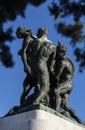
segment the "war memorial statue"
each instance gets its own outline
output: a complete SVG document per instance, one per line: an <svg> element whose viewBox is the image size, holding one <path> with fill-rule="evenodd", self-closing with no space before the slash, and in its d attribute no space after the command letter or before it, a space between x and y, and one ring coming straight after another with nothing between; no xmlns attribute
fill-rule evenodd
<svg viewBox="0 0 85 130"><path fill-rule="evenodd" d="M23 63L24 69L25 74L26 72L26 77L24 81L23 82L23 91L20 100L20 106L16 106L12 109L10 110L6 116L14 114L18 113L16 112L22 110L26 107L32 106L36 104L42 104L47 107L52 109L65 116L71 119L72 118L81 124L84 124L73 109L72 108L68 106L69 96L73 88L73 84L72 79L74 75L75 68L73 63L71 59L67 56L66 57L67 47L63 44L61 44L58 40L58 44L57 46L51 41L47 38L48 33L48 29L44 27L39 28L36 36L31 33L33 32L29 29L24 27L18 27L16 31L16 34L17 38L21 38L23 39L22 48L19 50L18 55L20 56ZM34 89L34 91L30 96L29 93L33 87Z"/></svg>

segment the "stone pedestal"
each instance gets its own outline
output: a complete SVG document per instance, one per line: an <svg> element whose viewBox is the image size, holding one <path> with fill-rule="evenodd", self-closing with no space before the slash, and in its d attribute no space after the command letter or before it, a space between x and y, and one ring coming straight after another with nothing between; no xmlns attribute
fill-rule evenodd
<svg viewBox="0 0 85 130"><path fill-rule="evenodd" d="M31 110L27 112L20 113L12 116L6 117L0 119L0 130L85 130L85 127L83 125L79 125L79 124L73 121L71 121L67 118L66 118L60 114L60 116L57 112L57 114L50 109L48 113L47 108L46 110L44 106L44 110L41 109L41 106L39 110L37 106L37 109Z"/></svg>

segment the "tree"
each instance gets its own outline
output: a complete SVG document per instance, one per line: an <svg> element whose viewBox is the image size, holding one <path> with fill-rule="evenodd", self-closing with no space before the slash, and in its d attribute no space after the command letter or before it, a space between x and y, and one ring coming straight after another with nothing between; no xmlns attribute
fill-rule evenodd
<svg viewBox="0 0 85 130"><path fill-rule="evenodd" d="M56 0L53 0L53 1L49 7L48 8L51 14L52 15L53 15L56 21L55 27L57 32L61 33L64 36L68 38L70 38L70 42L73 48L75 56L76 56L76 61L79 62L80 72L82 72L82 71L85 67L85 52L84 48L78 47L77 46L77 45L83 43L84 45L83 41L84 43L85 36L83 31L84 27L84 18L83 18L85 15L85 1L83 0L75 0L74 2L71 0L61 0L57 2L54 1ZM68 17L71 17L71 21L73 22L68 22ZM63 22L61 22L62 18L64 22L65 19L67 19L67 23ZM58 23L58 19L60 19L59 21Z"/></svg>
<svg viewBox="0 0 85 130"><path fill-rule="evenodd" d="M85 1L83 0L75 0L75 2L74 2L71 0L58 0L60 1L53 0L52 3L49 0L49 4L48 8L50 12L51 15L54 16L54 20L56 21L56 24L54 25L57 32L58 32L62 35L70 39L70 42L73 48L75 56L76 56L76 61L79 62L79 67L81 72L85 67L85 50L79 46L77 45L84 42L85 36L83 32L84 28L84 22L83 18L85 15ZM1 0L0 3L0 24L1 22L0 29L0 59L5 66L8 67L12 67L14 64L12 57L12 55L10 52L10 48L6 45L6 41L12 42L12 41L14 38L12 34L12 29L11 27L4 31L3 26L4 28L4 22L5 24L8 20L13 21L15 20L18 15L19 15L25 18L25 10L28 5L29 7L29 4L33 4L32 5L37 7L41 5L42 4L48 0L36 0L38 1L32 0L12 0L4 1L6 0ZM68 22L68 19L66 24L65 22L61 22L63 18L63 21L69 17L71 17L71 23Z"/></svg>
<svg viewBox="0 0 85 130"><path fill-rule="evenodd" d="M28 4L29 3L35 6L39 6L42 3L46 1L47 0L36 0L38 1L32 0L6 0L8 1L4 0L0 0L0 61L7 67L12 67L14 64L12 57L12 55L10 51L10 46L9 48L7 44L6 46L6 41L12 42L13 39L14 41L14 36L12 34L12 27L11 27L6 30L4 30L4 22L5 24L8 20L10 21L14 21L18 15L23 16L21 17L25 17L25 13L24 12L26 8L26 7Z"/></svg>

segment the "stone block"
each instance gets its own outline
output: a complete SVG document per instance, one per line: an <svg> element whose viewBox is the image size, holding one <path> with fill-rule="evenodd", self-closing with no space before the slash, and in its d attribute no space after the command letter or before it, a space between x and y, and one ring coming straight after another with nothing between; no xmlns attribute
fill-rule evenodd
<svg viewBox="0 0 85 130"><path fill-rule="evenodd" d="M85 127L84 126L77 123L73 121L71 121L67 118L64 118L64 116L54 115L56 114L51 113L46 110L47 111L40 109L39 110L37 106L37 109L28 111L29 112L25 112L10 116L6 117L0 119L0 130L85 130Z"/></svg>

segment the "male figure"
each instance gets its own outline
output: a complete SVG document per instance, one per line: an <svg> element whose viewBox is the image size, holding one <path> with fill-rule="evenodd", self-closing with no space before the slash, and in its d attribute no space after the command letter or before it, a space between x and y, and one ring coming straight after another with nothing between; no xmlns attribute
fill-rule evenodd
<svg viewBox="0 0 85 130"><path fill-rule="evenodd" d="M56 58L57 56L56 63L56 71L57 87L55 88L56 102L56 110L60 112L60 111L62 107L65 111L66 112L62 113L68 117L71 117L75 119L75 120L81 124L83 124L82 122L77 115L73 109L68 106L68 103L69 95L73 88L72 79L74 72L74 66L71 60L69 59L71 58L66 57L65 54L67 50L66 46L63 45L59 43L59 45L57 47L57 51Z"/></svg>
<svg viewBox="0 0 85 130"><path fill-rule="evenodd" d="M34 81L34 79L36 79L37 85L35 86L39 86L37 88L38 92L36 92L36 95L34 103L39 103L42 98L46 95L49 90L49 70L53 71L54 60L56 47L54 46L52 42L47 39L48 30L45 28L40 28L39 30L38 28L37 37L39 38L33 39L32 39L30 43L29 41L28 34L30 33L25 34L24 30L23 32L22 30L20 34L19 33L19 37L23 37L24 39L24 46L22 47L22 51L20 52L23 52L22 55L23 58L23 53L25 53L24 60L23 60L25 68L29 71L31 68L31 73ZM26 93L27 92L24 91L25 93L22 94L21 98L21 99L25 99L23 98L22 97L26 97ZM25 87L25 89L23 90L26 90L27 87ZM48 61L49 63L49 68L48 65ZM23 96L24 94L25 96ZM23 31L23 28L22 29Z"/></svg>
<svg viewBox="0 0 85 130"><path fill-rule="evenodd" d="M61 110L60 109L61 100L60 102L61 99L61 94L63 94L70 93L73 87L72 83L72 79L74 72L74 66L70 59L65 56L66 50L67 52L67 47L59 43L58 47L57 45L56 61L56 68L55 72L56 70L55 74L57 82L57 87L55 88L56 98L56 105L57 103L56 108L57 111Z"/></svg>
<svg viewBox="0 0 85 130"><path fill-rule="evenodd" d="M27 50L30 42L31 42L36 39L36 37L32 35L32 31L31 30L24 27L18 27L16 33L17 37L19 38L23 38L24 40L23 41L22 48L23 49L19 50L18 54L21 55L22 61L24 65L24 70L29 72L30 74L31 72L29 65L30 57L27 57Z"/></svg>
<svg viewBox="0 0 85 130"><path fill-rule="evenodd" d="M39 92L37 94L36 92L36 96L35 99L34 104L37 103L39 103L43 97L45 97L47 93L49 90L50 81L49 80L49 70L53 71L54 60L56 47L55 46L52 42L47 39L48 30L46 28L42 27L43 28L39 28L37 34L37 39L34 41L32 42L34 43L30 43L28 51L28 55L30 55L31 59L31 67L32 73L37 80L37 84ZM48 61L49 63L49 68L48 65Z"/></svg>
<svg viewBox="0 0 85 130"><path fill-rule="evenodd" d="M16 34L18 38L23 38L24 40L23 41L22 48L23 49L19 50L18 54L21 56L23 64L24 64L24 69L26 73L26 77L23 83L23 92L20 99L20 105L22 106L25 101L27 97L27 96L32 88L34 86L35 82L33 78L31 73L31 69L29 63L30 65L29 61L30 63L30 58L31 57L27 56L27 50L30 42L31 42L36 39L33 35L32 37L32 33L31 30L28 29L23 27L18 27L20 28L17 28Z"/></svg>

